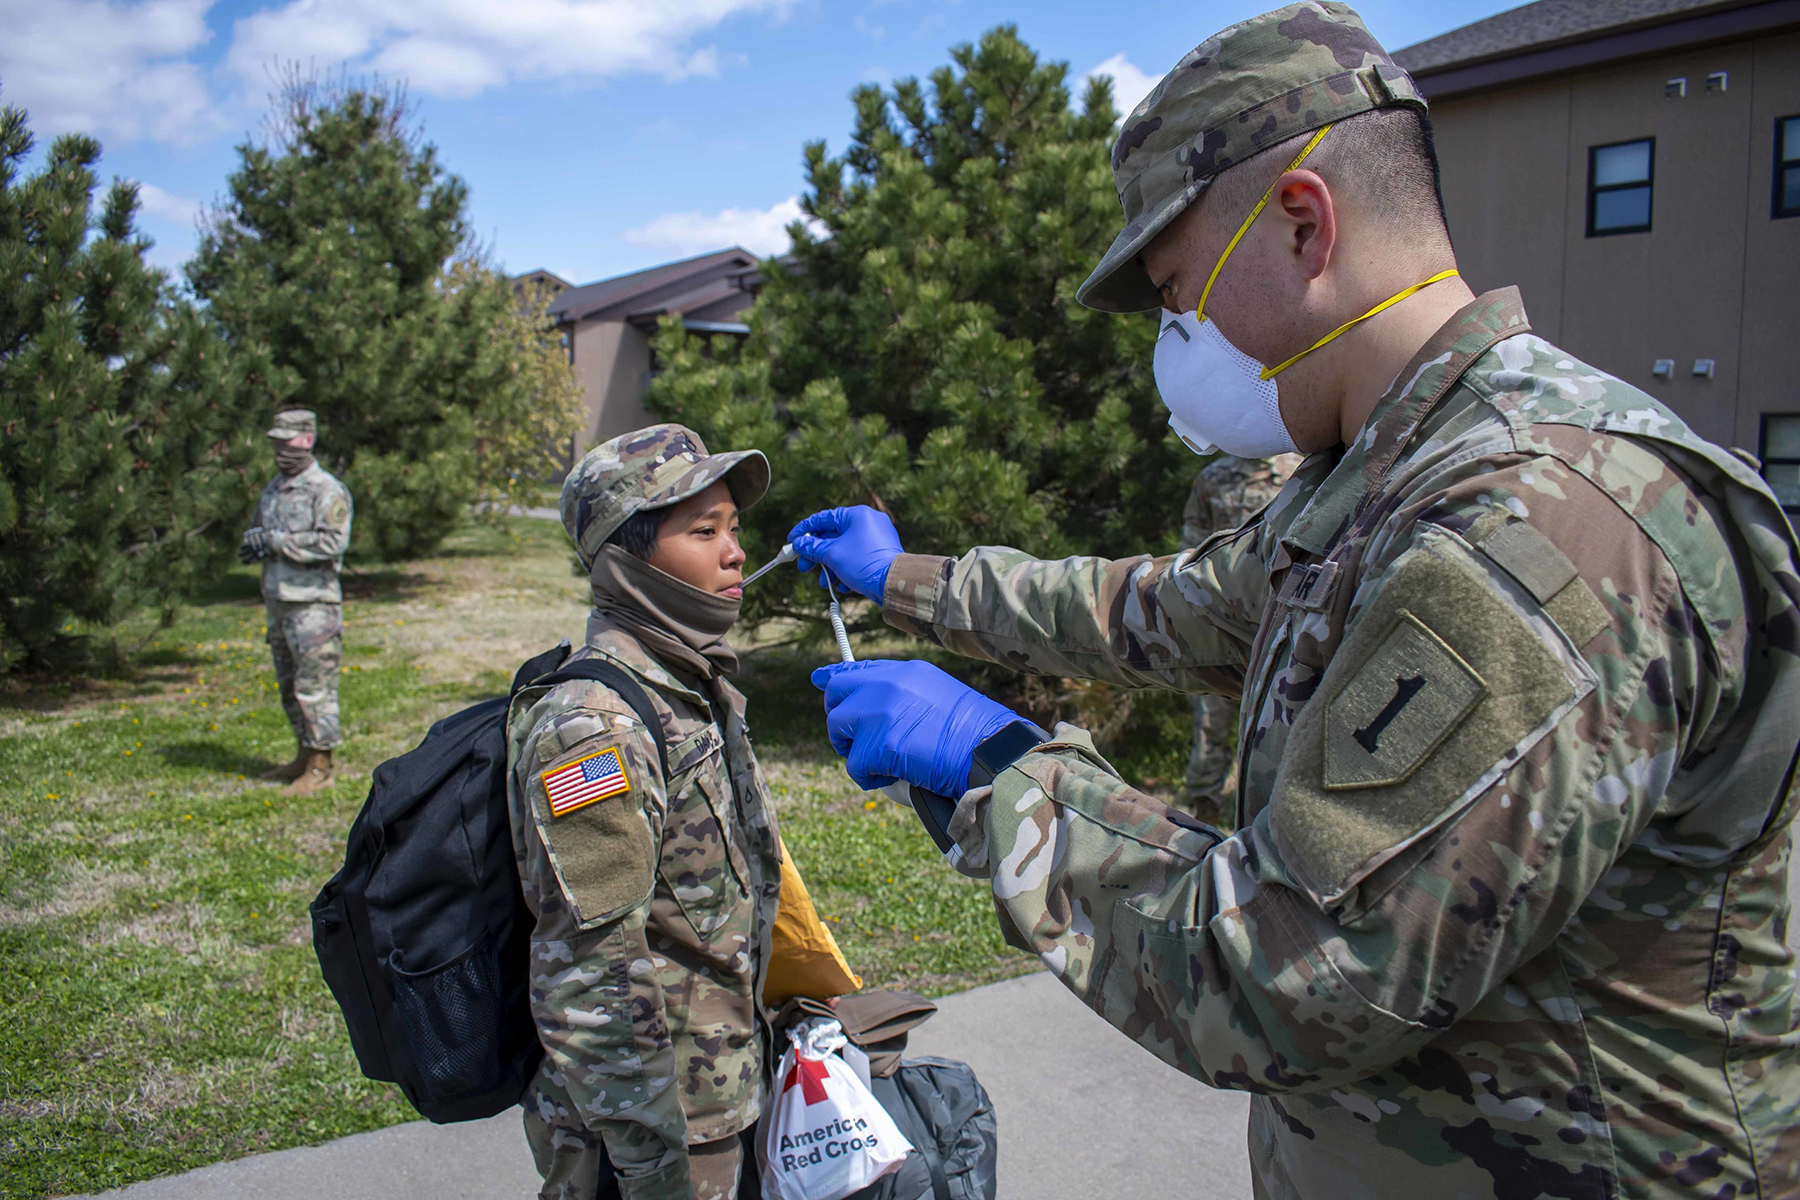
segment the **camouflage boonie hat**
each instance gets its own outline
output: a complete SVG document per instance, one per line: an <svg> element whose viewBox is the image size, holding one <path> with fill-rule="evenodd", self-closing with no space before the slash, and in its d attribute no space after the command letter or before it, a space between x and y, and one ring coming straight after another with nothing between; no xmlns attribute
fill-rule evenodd
<svg viewBox="0 0 1800 1200"><path fill-rule="evenodd" d="M732 493L740 509L748 509L765 495L770 481L770 466L760 450L748 450L710 455L698 434L678 424L659 424L616 437L587 451L565 480L559 502L559 514L583 564L590 567L601 546L629 517L639 511L666 507L696 494L729 474Z"/></svg>
<svg viewBox="0 0 1800 1200"><path fill-rule="evenodd" d="M266 436L271 439L288 440L304 434L317 434L317 419L314 411L302 409L291 409L278 412L275 417L273 427L267 431Z"/></svg>
<svg viewBox="0 0 1800 1200"><path fill-rule="evenodd" d="M1216 174L1276 143L1376 108L1406 105L1424 112L1426 101L1405 71L1395 64L1352 9L1343 4L1308 0L1230 26L1189 52L1124 121L1110 160L1127 224L1076 295L1081 304L1104 311L1129 312L1159 308L1163 300L1137 258L1143 248L1204 191Z"/></svg>

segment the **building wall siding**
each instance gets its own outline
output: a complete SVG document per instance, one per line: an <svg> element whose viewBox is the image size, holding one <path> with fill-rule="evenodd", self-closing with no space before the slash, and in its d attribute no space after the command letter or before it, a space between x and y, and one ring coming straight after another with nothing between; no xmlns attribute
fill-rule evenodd
<svg viewBox="0 0 1800 1200"><path fill-rule="evenodd" d="M1561 337L1565 245L1563 208L1567 197L1569 83L1558 81L1432 106L1448 225L1465 281L1478 293L1507 285L1518 285L1535 331L1554 341Z"/></svg>
<svg viewBox="0 0 1800 1200"><path fill-rule="evenodd" d="M574 451L576 458L594 444L652 423L656 420L643 403L644 386L650 364L649 338L641 331L624 321L586 321L577 323L574 332L574 368L588 401L583 426L578 434Z"/></svg>
<svg viewBox="0 0 1800 1200"><path fill-rule="evenodd" d="M1737 417L1740 444L1756 451L1762 413L1800 413L1800 216L1771 220L1775 123L1778 118L1800 114L1800 33L1765 39L1755 44L1754 87L1750 94L1750 143L1745 208L1747 233L1743 274L1742 325L1739 355L1742 364Z"/></svg>
<svg viewBox="0 0 1800 1200"><path fill-rule="evenodd" d="M1800 35L1782 35L1668 55L1434 103L1432 113L1443 170L1446 210L1460 263L1472 288L1519 284L1535 330L1581 358L1656 395L1711 440L1755 449L1763 411L1800 411L1800 335L1800 220L1770 221L1774 119L1800 110ZM1587 237L1588 152L1591 146L1655 137L1652 228L1649 232ZM1707 95L1706 77L1716 71L1729 72L1726 91ZM1664 82L1686 76L1686 98L1665 99ZM1652 364L1663 357L1676 363L1670 379L1653 378ZM1697 358L1717 362L1712 379L1692 375Z"/></svg>

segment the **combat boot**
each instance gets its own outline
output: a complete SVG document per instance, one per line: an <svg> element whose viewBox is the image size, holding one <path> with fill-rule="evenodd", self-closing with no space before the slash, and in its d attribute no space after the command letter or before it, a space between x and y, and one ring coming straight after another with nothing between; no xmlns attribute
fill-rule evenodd
<svg viewBox="0 0 1800 1200"><path fill-rule="evenodd" d="M307 749L305 753L305 760L300 774L283 790L284 794L297 796L311 794L330 785L333 781L334 771L331 750Z"/></svg>
<svg viewBox="0 0 1800 1200"><path fill-rule="evenodd" d="M256 777L262 781L276 782L293 780L299 777L305 768L307 760L307 751L305 747L297 745L295 755L291 761L261 773Z"/></svg>

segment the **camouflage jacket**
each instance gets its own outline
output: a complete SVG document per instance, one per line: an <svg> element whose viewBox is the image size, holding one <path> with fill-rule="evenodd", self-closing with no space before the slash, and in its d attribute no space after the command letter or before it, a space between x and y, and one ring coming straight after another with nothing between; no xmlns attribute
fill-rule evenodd
<svg viewBox="0 0 1800 1200"><path fill-rule="evenodd" d="M1181 543L1183 549L1196 547L1213 533L1238 528L1274 500L1286 478L1292 475L1301 460L1299 455L1284 454L1272 459L1249 459L1221 453L1198 472L1184 508Z"/></svg>
<svg viewBox="0 0 1800 1200"><path fill-rule="evenodd" d="M600 655L625 668L641 683L662 719L669 764L666 775L652 736L622 699L599 683L577 682L521 691L509 713L509 800L514 844L527 903L538 918L532 936L532 1004L546 1056L532 1089L549 1101L535 1106L550 1124L569 1121L598 1133L621 1175L640 1178L631 1196L687 1196L686 1146L733 1135L753 1124L761 1110L769 1034L759 1000L780 886L776 819L745 726L743 696L722 679L717 685L723 732L707 696L669 672L630 633L591 617L584 656ZM584 760L608 755L601 764L621 767L625 778L594 800L552 816L545 777Z"/></svg>
<svg viewBox="0 0 1800 1200"><path fill-rule="evenodd" d="M1254 1092L1249 1151L1262 1196L1771 1197L1800 1191L1800 1066L1786 880L1800 711L1800 585L1793 531L1761 480L1733 456L1701 440L1658 402L1530 335L1514 289L1477 298L1421 348L1349 448L1310 457L1259 521L1172 557L1040 562L1012 550L979 548L959 560L900 556L884 596L889 621L961 652L1034 671L1240 696L1240 832L1228 839L1130 788L1072 726L961 803L952 829L968 872L988 879L1009 940L1033 952L1096 1012L1164 1060L1213 1085Z"/></svg>
<svg viewBox="0 0 1800 1200"><path fill-rule="evenodd" d="M296 476L279 475L264 488L253 523L269 532L269 555L263 562L261 584L263 598L276 601L342 603L339 576L350 536L353 511L349 489L315 462Z"/></svg>

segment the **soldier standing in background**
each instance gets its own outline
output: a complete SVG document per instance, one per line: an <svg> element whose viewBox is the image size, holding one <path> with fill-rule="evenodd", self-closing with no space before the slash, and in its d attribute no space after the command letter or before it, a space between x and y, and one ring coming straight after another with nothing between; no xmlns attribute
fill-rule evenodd
<svg viewBox="0 0 1800 1200"><path fill-rule="evenodd" d="M1287 453L1270 458L1247 458L1221 453L1198 473L1184 509L1180 549L1192 550L1216 533L1237 531L1272 501L1302 460L1302 455ZM1215 694L1192 695L1193 735L1190 756L1178 801L1181 807L1208 823L1229 829L1234 826L1233 801L1237 781L1232 733L1239 713L1235 701Z"/></svg>
<svg viewBox="0 0 1800 1200"><path fill-rule="evenodd" d="M286 794L303 796L327 786L333 778L332 752L340 743L338 680L342 656L342 596L339 575L351 532L352 504L349 490L315 461L317 418L311 410L296 409L279 412L268 434L280 474L265 487L252 526L244 532L238 555L243 563L262 561L261 587L266 607L267 631L284 710L298 740L295 759L258 777L270 781L290 780Z"/></svg>

